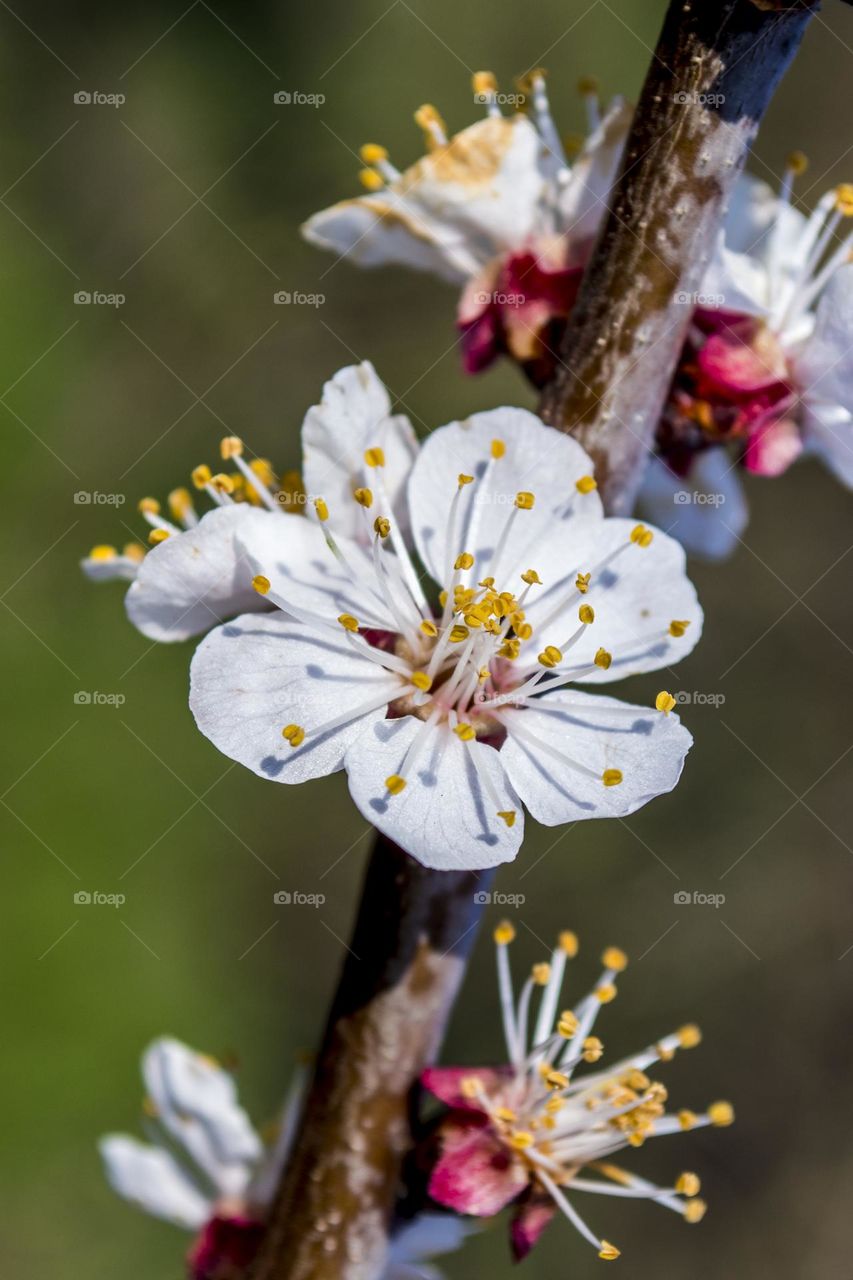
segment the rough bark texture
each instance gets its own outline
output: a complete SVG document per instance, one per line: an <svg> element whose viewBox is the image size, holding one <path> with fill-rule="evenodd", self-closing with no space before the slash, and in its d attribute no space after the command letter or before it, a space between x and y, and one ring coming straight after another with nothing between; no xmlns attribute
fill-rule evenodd
<svg viewBox="0 0 853 1280"><path fill-rule="evenodd" d="M816 5L800 0L781 11L766 11L749 0L678 0L671 4L640 99L611 208L588 269L561 348L562 365L554 382L543 394L540 412L546 421L576 436L593 456L605 502L615 514L629 514L653 437L721 219L759 123L779 80L795 52Z"/></svg>
<svg viewBox="0 0 853 1280"><path fill-rule="evenodd" d="M492 873L430 872L380 836L367 870L359 914L328 1023L296 1148L274 1206L262 1254L254 1276L259 1280L373 1280L381 1272L390 1218L399 1187L401 1163L411 1144L410 1096L421 1071L436 1055L483 908L477 897L488 890Z"/></svg>

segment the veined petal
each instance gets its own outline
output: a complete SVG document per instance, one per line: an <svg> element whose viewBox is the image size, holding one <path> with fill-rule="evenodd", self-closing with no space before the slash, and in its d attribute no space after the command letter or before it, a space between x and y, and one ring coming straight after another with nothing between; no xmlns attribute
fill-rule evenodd
<svg viewBox="0 0 853 1280"><path fill-rule="evenodd" d="M218 1157L225 1163L255 1161L261 1157L263 1146L244 1109L239 1104L234 1078L210 1057L196 1053L178 1040L163 1037L153 1042L143 1055L143 1077L147 1090L157 1109L159 1120L179 1135L188 1117L201 1121L206 1127Z"/></svg>
<svg viewBox="0 0 853 1280"><path fill-rule="evenodd" d="M635 521L609 517L604 520L576 520L566 541L551 537L536 549L533 560L544 585L529 597L525 613L535 632L526 649L531 656L550 644L560 647L577 628L580 600L592 606L595 617L565 658L572 668L591 666L600 646L613 655L609 670L597 666L583 681L601 683L674 664L693 650L701 635L703 615L693 586L687 576L684 550L676 540L655 529L650 543L644 547L630 541ZM569 597L555 618L553 612L580 573L592 574L587 594ZM671 622L688 623L678 636L669 633Z"/></svg>
<svg viewBox="0 0 853 1280"><path fill-rule="evenodd" d="M342 613L353 614L363 625L396 631L397 625L386 604L372 589L376 583L376 574L370 557L361 546L345 538L334 537L344 559L338 560L328 545L321 524L306 519L288 516L282 519L257 521L245 529L237 541L243 562L247 564L249 581L255 573L265 576L270 582L274 593L292 606L296 617L305 612L332 622Z"/></svg>
<svg viewBox="0 0 853 1280"><path fill-rule="evenodd" d="M524 1191L530 1178L521 1161L513 1158L491 1132L478 1127L447 1121L442 1127L442 1153L432 1172L428 1192L433 1199L459 1213L487 1217L493 1216Z"/></svg>
<svg viewBox="0 0 853 1280"><path fill-rule="evenodd" d="M347 754L345 764L352 798L365 818L424 865L439 870L473 870L494 866L515 858L523 837L523 815L504 773L497 750L477 742L463 743L445 723L427 728L417 717L407 716L373 723ZM425 733L410 769L403 763L418 733ZM389 794L386 778L403 776L407 785L397 794ZM512 826L497 815L513 812Z"/></svg>
<svg viewBox="0 0 853 1280"><path fill-rule="evenodd" d="M363 540L366 526L362 511L352 497L355 488L372 486L372 473L365 465L364 453L368 448L381 447L386 458L381 477L391 506L391 511L381 509L377 500L376 512L405 523L405 487L418 447L412 426L405 415L391 416L391 402L387 391L369 361L340 370L324 387L321 403L309 409L303 422L302 433L304 481L309 497L322 497L328 505L332 530L358 541ZM314 510L309 504L308 515Z"/></svg>
<svg viewBox="0 0 853 1280"><path fill-rule="evenodd" d="M654 797L674 789L693 738L674 713L668 715L611 698L560 689L537 699L537 706L507 711L502 718L508 734L499 754L513 786L533 817L547 826L594 817L623 817L637 810ZM613 768L623 775L619 785L604 786L602 775ZM594 776L572 766L569 761L579 763Z"/></svg>
<svg viewBox="0 0 853 1280"><path fill-rule="evenodd" d="M661 457L654 456L650 459L638 501L638 513L677 539L689 554L711 561L723 560L733 553L748 522L748 509L736 465L723 448L712 448L697 454L687 479L676 476Z"/></svg>
<svg viewBox="0 0 853 1280"><path fill-rule="evenodd" d="M180 641L204 632L234 614L266 607L251 587L252 572L236 541L237 532L286 522L284 516L236 503L209 511L195 527L169 537L148 552L126 597L126 609L131 622L148 638L162 642Z"/></svg>
<svg viewBox="0 0 853 1280"><path fill-rule="evenodd" d="M110 1134L100 1140L99 1147L108 1180L113 1190L148 1213L187 1229L196 1230L204 1224L212 1210L212 1205L166 1151L122 1134Z"/></svg>
<svg viewBox="0 0 853 1280"><path fill-rule="evenodd" d="M601 501L595 489L581 494L575 487L577 481L592 474L593 465L582 447L569 436L545 426L537 416L523 409L502 408L477 414L434 431L424 443L409 480L409 496L413 533L419 553L435 580L442 583L448 556L464 549L475 556L474 579L493 572L492 560L520 490L534 494L534 509L519 512L516 527L497 568L502 582L509 582L513 575L537 564L526 556L544 529L550 529L556 539L565 538L564 522L581 514L591 519L601 516ZM449 513L460 473L475 477L463 494L455 532L449 529ZM500 457L492 458L494 441L504 448Z"/></svg>
<svg viewBox="0 0 853 1280"><path fill-rule="evenodd" d="M354 651L345 638L296 623L281 616L243 616L211 633L197 649L191 668L190 707L200 729L220 751L263 777L292 784L340 770L347 750L373 721L385 719L386 706L359 715L329 732L312 734L324 725L386 693L389 700L399 694L400 681ZM305 732L304 742L294 749L281 735L287 725L301 726Z"/></svg>

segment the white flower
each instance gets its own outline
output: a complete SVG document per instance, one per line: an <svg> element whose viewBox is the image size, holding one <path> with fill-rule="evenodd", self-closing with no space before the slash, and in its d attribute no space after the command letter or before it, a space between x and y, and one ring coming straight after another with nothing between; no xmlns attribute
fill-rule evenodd
<svg viewBox="0 0 853 1280"><path fill-rule="evenodd" d="M527 1254L557 1210L562 1212L605 1261L619 1257L619 1250L592 1232L574 1205L574 1192L653 1201L695 1223L705 1215L705 1203L695 1198L701 1186L695 1173L682 1173L672 1186L660 1186L610 1163L617 1150L641 1146L648 1139L709 1125L726 1126L734 1120L733 1108L726 1102L713 1103L704 1113L666 1111L667 1089L646 1074L653 1065L670 1061L678 1050L697 1046L701 1038L698 1028L691 1024L607 1068L584 1072L584 1064L595 1064L603 1057L603 1042L592 1034L600 1008L615 999L617 977L629 963L623 951L611 946L602 955L603 971L594 989L572 1007L559 1012L567 960L577 954L578 940L571 931L562 933L548 963L535 964L515 1002L508 951L516 932L507 921L495 929L501 1009L509 1063L498 1067L438 1067L425 1070L422 1083L452 1110L440 1127L441 1151L428 1187L432 1198L458 1212L489 1218L511 1203L516 1206L510 1235L517 1260ZM539 1001L534 1024L532 1004L535 992Z"/></svg>
<svg viewBox="0 0 853 1280"><path fill-rule="evenodd" d="M342 409L356 381L377 381L370 367L337 375L343 400L327 399L307 417L310 437L327 442L312 482L339 496L334 505L315 492L316 519L257 521L235 534L240 555L252 564L256 589L277 612L243 617L210 633L192 663L190 704L200 728L219 749L263 777L294 784L346 768L352 798L367 819L426 865L444 869L488 867L514 858L523 837L522 803L543 824L628 814L676 784L692 737L670 712L675 700L662 692L654 710L571 688L578 681L596 684L670 665L690 651L701 633L702 615L677 542L631 521L604 518L588 458L579 445L521 409L497 409L434 431L413 463L403 505L400 478L385 472L411 448L406 424L403 446L394 438L402 426L382 414L373 435L366 417L353 435L353 416ZM408 523L418 557L442 593L436 610L426 592L405 533Z"/></svg>
<svg viewBox="0 0 853 1280"><path fill-rule="evenodd" d="M422 106L414 116L425 136L429 153L403 172L396 170L383 147L368 143L360 152L367 167L361 176L368 193L339 203L311 217L302 230L308 240L366 267L395 263L430 272L459 285L474 277L491 259L512 252L532 239L570 233L575 244L587 243L598 229L631 117L622 99L614 100L603 119L599 115L597 92L592 82L584 82L590 131L574 164L570 166L549 108L543 72L538 69L525 78L522 88L533 110L503 116L494 76L478 72L473 79L475 98L486 105L487 117L449 138L443 121L433 106ZM518 102L522 94L508 96Z"/></svg>

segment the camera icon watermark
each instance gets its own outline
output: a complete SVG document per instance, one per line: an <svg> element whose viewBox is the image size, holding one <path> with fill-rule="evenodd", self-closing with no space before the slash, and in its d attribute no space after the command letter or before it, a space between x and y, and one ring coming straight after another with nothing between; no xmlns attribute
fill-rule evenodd
<svg viewBox="0 0 853 1280"><path fill-rule="evenodd" d="M111 906L117 909L126 903L126 895L122 893L107 893L96 891L77 890L73 895L73 901L75 905Z"/></svg>
<svg viewBox="0 0 853 1280"><path fill-rule="evenodd" d="M320 107L326 103L326 96L322 93L308 93L301 91L292 91L280 90L273 93L273 102L277 105L291 105Z"/></svg>
<svg viewBox="0 0 853 1280"><path fill-rule="evenodd" d="M673 895L673 901L675 905L683 906L688 905L713 906L716 910L726 902L726 895L722 893L705 893L697 890L691 891L676 891Z"/></svg>
<svg viewBox="0 0 853 1280"><path fill-rule="evenodd" d="M323 906L326 901L326 896L321 893L307 893L296 890L292 891L281 890L273 892L273 903L280 906L309 906L316 909Z"/></svg>
<svg viewBox="0 0 853 1280"><path fill-rule="evenodd" d="M73 696L74 705L83 706L95 705L100 706L111 706L117 708L123 706L126 701L126 695L119 693L106 693L98 691L78 690Z"/></svg>
<svg viewBox="0 0 853 1280"><path fill-rule="evenodd" d="M119 493L105 493L101 491L76 491L73 496L74 505L106 505L120 507L126 502L126 495Z"/></svg>
<svg viewBox="0 0 853 1280"><path fill-rule="evenodd" d="M126 301L126 296L122 293L109 293L102 291L79 290L74 293L73 298L74 305L89 306L110 306L116 308L123 306Z"/></svg>
<svg viewBox="0 0 853 1280"><path fill-rule="evenodd" d="M679 690L673 694L677 705L711 706L718 709L726 703L726 694L716 692Z"/></svg>
<svg viewBox="0 0 853 1280"><path fill-rule="evenodd" d="M522 93L482 92L476 92L473 97L474 105L487 105L494 104L518 110L524 106L527 100L526 95Z"/></svg>
<svg viewBox="0 0 853 1280"><path fill-rule="evenodd" d="M327 297L321 293L305 293L297 291L286 291L282 290L274 292L273 299L275 305L311 306L318 308L324 305Z"/></svg>
<svg viewBox="0 0 853 1280"><path fill-rule="evenodd" d="M79 90L73 94L73 100L76 105L86 105L109 106L117 109L124 105L127 99L124 93L107 93L97 90L93 91Z"/></svg>
<svg viewBox="0 0 853 1280"><path fill-rule="evenodd" d="M693 505L719 507L726 503L726 495L721 492L710 492L694 490L680 489L673 494L673 502L677 505Z"/></svg>
<svg viewBox="0 0 853 1280"><path fill-rule="evenodd" d="M683 105L691 104L716 107L722 106L726 100L725 95L720 93L705 93L693 91L679 91L672 95L672 99L676 104Z"/></svg>
<svg viewBox="0 0 853 1280"><path fill-rule="evenodd" d="M480 291L475 294L475 300L480 307L493 306L511 308L519 308L526 305L527 299L524 294L512 291L507 292L497 291Z"/></svg>
<svg viewBox="0 0 853 1280"><path fill-rule="evenodd" d="M476 905L495 905L517 907L524 905L526 898L525 894L482 891L476 891L473 896L473 900Z"/></svg>
<svg viewBox="0 0 853 1280"><path fill-rule="evenodd" d="M676 304L711 309L720 309L724 307L726 299L724 294L718 293L705 293L701 291L692 291L680 290L675 293L673 299Z"/></svg>

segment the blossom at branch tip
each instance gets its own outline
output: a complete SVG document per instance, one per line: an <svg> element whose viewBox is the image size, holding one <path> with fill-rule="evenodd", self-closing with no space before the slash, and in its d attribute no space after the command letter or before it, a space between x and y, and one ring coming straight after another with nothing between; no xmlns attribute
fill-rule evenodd
<svg viewBox="0 0 853 1280"><path fill-rule="evenodd" d="M602 219L628 131L632 112L618 97L602 115L596 83L583 79L579 87L586 104L588 135L563 143L551 114L543 71L535 68L519 80L517 93L501 94L493 74L480 71L473 76L474 98L485 107L486 117L451 136L435 107L423 105L414 116L425 135L427 154L403 172L394 167L385 148L371 143L362 148L364 193L311 216L302 229L307 240L367 268L394 263L434 274L463 288L457 316L465 368L477 373L505 351L521 363L540 386L555 366L554 338L574 301L582 270Z"/></svg>
<svg viewBox="0 0 853 1280"><path fill-rule="evenodd" d="M756 475L779 476L800 456L818 456L842 483L853 488L853 237L844 225L853 214L853 186L844 183L823 195L808 218L792 205L795 177L805 169L805 157L791 155L779 194L749 175L741 180L698 298L699 302L658 432L658 451L672 476L682 478L685 491L702 482L699 461L707 450L724 447L728 472L739 466ZM676 533L692 551L707 552L708 525L717 522L709 541L714 558L730 552L741 532L722 500L699 521L696 512L677 512ZM651 476L651 504L663 485L659 471ZM650 514L660 508L647 504L641 508ZM727 482L740 488L734 473Z"/></svg>
<svg viewBox="0 0 853 1280"><path fill-rule="evenodd" d="M651 1201L680 1214L689 1224L701 1221L707 1207L698 1197L701 1182L695 1173L685 1171L669 1186L659 1186L612 1163L613 1154L627 1147L639 1147L650 1138L687 1131L705 1125L727 1126L735 1117L727 1102L715 1102L704 1112L666 1112L667 1089L647 1075L650 1068L701 1042L698 1028L689 1024L647 1048L608 1067L585 1071L585 1065L599 1063L605 1046L593 1032L600 1008L616 998L618 977L629 963L623 951L610 946L602 955L603 970L593 990L571 1007L560 1011L566 964L579 950L575 933L563 932L548 962L534 965L515 1000L508 951L516 930L506 921L495 930L500 999L508 1062L496 1068L428 1068L421 1077L426 1088L451 1109L439 1127L440 1153L431 1174L429 1193L435 1201L462 1214L490 1217L512 1204L511 1243L517 1260L527 1255L556 1213L562 1213L604 1261L619 1258L620 1250L593 1232L576 1207L576 1192Z"/></svg>
<svg viewBox="0 0 853 1280"><path fill-rule="evenodd" d="M265 1146L238 1101L233 1077L213 1060L171 1038L155 1040L143 1055L142 1072L147 1094L142 1112L148 1144L126 1134L108 1134L98 1143L108 1180L118 1194L152 1215L197 1233L186 1260L191 1280L224 1280L246 1273L256 1255L264 1234L264 1223L292 1145L304 1094L304 1073L298 1072L284 1105L270 1145ZM450 1214L436 1212L423 1214L400 1227L390 1241L381 1280L440 1280L440 1272L422 1264L428 1259L458 1249L474 1227Z"/></svg>
<svg viewBox="0 0 853 1280"><path fill-rule="evenodd" d="M192 662L190 705L200 729L222 752L268 779L295 784L345 768L352 797L365 818L426 865L442 869L481 868L513 859L523 838L523 806L548 826L590 817L625 816L676 785L692 738L669 707L632 705L573 688L670 666L692 649L701 634L702 614L678 544L664 534L626 519L604 519L590 460L578 444L523 410L503 407L433 431L411 466L404 487L389 465L411 455L408 423L385 414L385 393L370 365L338 373L306 420L305 471L337 501L316 490L306 519L256 521L235 536L241 557L253 567L255 590L276 612L242 616L210 633ZM345 405L371 383L378 411L375 425L362 418L357 432Z"/></svg>

